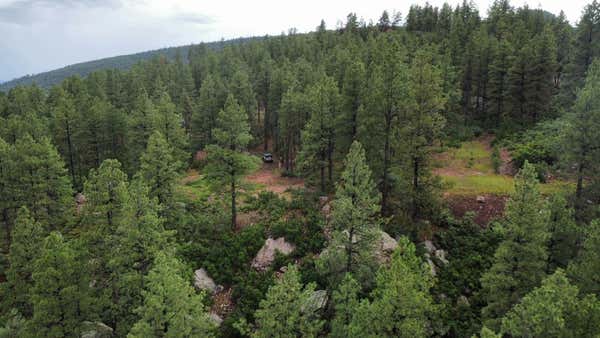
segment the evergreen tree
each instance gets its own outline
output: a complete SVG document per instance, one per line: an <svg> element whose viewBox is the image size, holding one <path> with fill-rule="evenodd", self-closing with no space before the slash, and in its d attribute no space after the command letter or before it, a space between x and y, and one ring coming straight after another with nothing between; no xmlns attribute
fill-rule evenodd
<svg viewBox="0 0 600 338"><path fill-rule="evenodd" d="M139 168L140 155L146 150L148 141L154 129L152 121L155 121L157 112L152 101L148 96L145 90L142 89L141 93L134 100L134 105L127 122L127 148L128 152L127 159L128 159L127 163L128 173L135 173Z"/></svg>
<svg viewBox="0 0 600 338"><path fill-rule="evenodd" d="M579 288L582 293L590 293L600 297L600 280L598 277L598 272L600 268L600 221L593 221L585 230L585 238L581 249L576 259L571 262L568 267L568 275Z"/></svg>
<svg viewBox="0 0 600 338"><path fill-rule="evenodd" d="M488 110L490 114L488 121L492 126L499 127L503 117L506 112L506 98L508 91L508 74L510 65L509 58L512 52L511 44L506 40L492 40L493 51L490 65L489 66L489 84L488 82L489 101Z"/></svg>
<svg viewBox="0 0 600 338"><path fill-rule="evenodd" d="M409 95L410 99L405 116L405 124L400 131L402 138L399 149L405 148L407 162L412 183L410 187L410 209L413 220L420 218L433 199L434 185L431 181L431 174L429 170L430 147L440 138L445 121L439 112L444 108L445 100L442 92L440 71L433 63L431 53L425 50L421 50L416 53L409 71Z"/></svg>
<svg viewBox="0 0 600 338"><path fill-rule="evenodd" d="M350 337L349 329L354 315L359 305L358 292L359 294L361 288L359 283L353 278L351 274L346 274L339 286L333 293L332 300L335 309L335 313L331 323L331 331L330 336L336 338Z"/></svg>
<svg viewBox="0 0 600 338"><path fill-rule="evenodd" d="M218 113L224 103L223 90L223 86L220 79L209 73L203 81L198 94L198 105L197 109L192 116L191 132L193 145L196 149L200 149L214 142L212 131L216 126Z"/></svg>
<svg viewBox="0 0 600 338"><path fill-rule="evenodd" d="M485 326L496 331L500 329L501 317L527 293L540 284L545 274L548 255L546 246L550 235L548 231L549 213L545 202L540 195L534 166L526 162L519 174L515 183L515 191L507 203L504 221L501 230L504 236L503 240L496 251L492 267L481 278L483 292L487 305L483 308L482 315Z"/></svg>
<svg viewBox="0 0 600 338"><path fill-rule="evenodd" d="M337 186L335 200L333 201L331 218L332 238L326 250L319 261L322 270L329 277L331 286L338 285L346 273L352 273L363 286L367 287L377 265L375 259L375 246L380 234L379 221L376 217L380 207L379 202L380 196L371 177L371 172L366 163L365 152L360 144L356 141L352 144L345 163L345 168L341 175L340 182Z"/></svg>
<svg viewBox="0 0 600 338"><path fill-rule="evenodd" d="M165 249L172 234L164 230L162 219L158 217L157 212L160 208L155 199L149 197L149 190L140 179L134 179L129 187L129 198L123 206L124 217L116 229L114 244L112 248L118 254L111 257L107 264L111 274L112 301L110 321L117 335L124 336L129 332L134 323L139 319L134 310L143 304L142 291L144 287L144 277L148 272L157 253L161 250Z"/></svg>
<svg viewBox="0 0 600 338"><path fill-rule="evenodd" d="M34 285L31 291L31 297L34 313L33 317L27 324L25 337L80 337L82 321L91 319L91 299L89 295L89 283L88 274L85 268L85 261L71 243L66 242L60 233L52 232L45 240L39 258L35 260L32 275Z"/></svg>
<svg viewBox="0 0 600 338"><path fill-rule="evenodd" d="M182 277L183 267L181 263L170 254L163 252L158 252L153 266L145 280L146 287L143 293L143 305L136 310L141 319L133 327L127 336L131 338L138 337L214 337L214 325L204 307L202 294L196 294L192 286Z"/></svg>
<svg viewBox="0 0 600 338"><path fill-rule="evenodd" d="M319 171L319 187L321 192L326 192L326 168L327 170L327 179L331 183L333 179L333 157L335 136L334 131L334 123L339 107L339 94L337 86L334 80L329 77L325 77L320 81L306 90L310 108L310 117L302 133L302 145L298 160L304 171L311 173L315 171Z"/></svg>
<svg viewBox="0 0 600 338"><path fill-rule="evenodd" d="M363 300L355 314L349 330L350 336L359 337L423 337L428 335L429 320L436 310L429 291L433 284L429 268L415 253L415 247L406 237L402 237L399 242L399 246L394 253L389 267L382 267L377 275L377 286L373 292L373 301Z"/></svg>
<svg viewBox="0 0 600 338"><path fill-rule="evenodd" d="M269 288L265 298L260 303L259 309L255 312L256 324L256 330L252 333L252 337L258 338L267 337L317 337L324 323L315 312L310 309L309 303L315 290L315 284L309 284L303 287L298 270L294 265L288 265L287 270L275 284Z"/></svg>
<svg viewBox="0 0 600 338"><path fill-rule="evenodd" d="M173 150L175 160L180 161L187 161L188 157L188 141L183 124L183 120L181 114L176 111L176 107L172 102L168 94L163 91L158 96L155 106L157 112L153 121L153 129L158 131L163 135L167 142Z"/></svg>
<svg viewBox="0 0 600 338"><path fill-rule="evenodd" d="M160 132L156 131L149 138L146 150L141 157L140 174L150 189L150 197L159 199L157 200L163 208L171 208L174 204L174 199L175 189L178 182L178 171L181 165L173 156L173 150Z"/></svg>
<svg viewBox="0 0 600 338"><path fill-rule="evenodd" d="M40 223L36 222L31 216L27 208L22 207L18 213L12 233L12 243L10 247L9 258L9 267L6 274L7 283L3 285L2 291L5 309L11 308L15 308L23 315L30 319L33 313L31 297L31 290L33 285L32 274L34 270L32 262L40 256L41 249L40 244L43 240L45 236L44 230Z"/></svg>
<svg viewBox="0 0 600 338"><path fill-rule="evenodd" d="M575 221L572 208L568 204L566 198L560 194L556 194L550 198L550 216L549 231L551 235L548 245L548 272L551 273L557 268L566 268L568 263L576 256L578 248L578 244L581 238L581 230Z"/></svg>
<svg viewBox="0 0 600 338"><path fill-rule="evenodd" d="M245 149L252 138L250 134L250 128L247 119L247 114L231 94L227 100L224 109L219 112L216 127L212 133L216 143L207 149L208 155L208 164L205 169L209 178L229 191L231 198L231 226L233 230L236 226L237 210L237 193L241 178L254 167L254 163L251 158L241 152Z"/></svg>
<svg viewBox="0 0 600 338"><path fill-rule="evenodd" d="M542 285L529 293L503 318L501 332L512 337L592 337L600 331L600 325L598 321L600 317L600 302L594 299L578 299L578 290L576 286L571 285L562 269L558 269L555 273L543 280ZM576 325L586 319L590 325L584 326ZM592 305L592 312L581 311L590 305ZM596 304L588 304L590 301Z"/></svg>
<svg viewBox="0 0 600 338"><path fill-rule="evenodd" d="M404 63L405 56L398 41L387 35L381 35L371 48L377 49L373 56L375 59L372 64L371 74L367 91L367 105L363 111L364 115L358 117L362 121L359 140L364 145L369 159L377 175L382 195L381 203L382 207L382 214L389 215L390 211L388 207L390 194L392 186L391 173L393 149L392 143L394 134L398 128L398 120L406 106L406 99L408 95L407 76L408 72Z"/></svg>
<svg viewBox="0 0 600 338"><path fill-rule="evenodd" d="M569 118L570 125L566 132L567 136L566 146L569 151L568 158L573 160L577 165L577 183L575 201L576 216L581 219L585 210L584 191L584 178L588 178L592 182L591 187L598 179L597 174L597 166L600 155L600 138L597 137L597 131L600 126L600 59L594 61L591 65L586 78L584 87L577 94L577 99L573 108L573 111Z"/></svg>

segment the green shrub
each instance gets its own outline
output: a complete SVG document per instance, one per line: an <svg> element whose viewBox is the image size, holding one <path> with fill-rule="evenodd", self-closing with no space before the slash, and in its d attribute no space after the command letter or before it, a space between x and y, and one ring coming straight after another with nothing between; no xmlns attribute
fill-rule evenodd
<svg viewBox="0 0 600 338"><path fill-rule="evenodd" d="M500 155L500 151L498 147L494 145L491 156L491 160L494 171L494 173L499 174L500 172L500 168L502 164L502 160Z"/></svg>

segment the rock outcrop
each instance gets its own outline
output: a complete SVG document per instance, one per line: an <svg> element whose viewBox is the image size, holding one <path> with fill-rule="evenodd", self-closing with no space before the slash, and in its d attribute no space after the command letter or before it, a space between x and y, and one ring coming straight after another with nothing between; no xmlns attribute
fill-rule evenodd
<svg viewBox="0 0 600 338"><path fill-rule="evenodd" d="M212 294L216 293L219 289L214 281L208 274L205 269L201 268L194 272L194 286L201 290L206 290Z"/></svg>
<svg viewBox="0 0 600 338"><path fill-rule="evenodd" d="M281 237L276 239L268 238L263 246L259 251L256 256L253 260L251 264L252 267L258 270L266 270L272 263L274 261L276 252L280 252L280 254L287 255L294 251L295 247L294 245L285 241L285 238Z"/></svg>

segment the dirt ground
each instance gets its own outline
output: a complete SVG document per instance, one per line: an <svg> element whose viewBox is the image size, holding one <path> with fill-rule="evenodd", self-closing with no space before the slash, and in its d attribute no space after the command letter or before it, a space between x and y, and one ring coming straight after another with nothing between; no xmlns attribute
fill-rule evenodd
<svg viewBox="0 0 600 338"><path fill-rule="evenodd" d="M301 188L304 187L304 180L296 177L285 177L281 176L278 166L274 163L263 163L262 167L258 171L245 177L245 181L249 183L257 184L261 186L260 190L269 191L280 195L284 193L289 189Z"/></svg>
<svg viewBox="0 0 600 338"><path fill-rule="evenodd" d="M507 196L489 195L482 195L484 202L477 202L477 196L459 195L452 195L445 198L452 213L455 217L460 218L464 216L468 212L472 212L475 214L474 219L475 223L481 226L487 226L489 222L497 218L500 218L503 214L506 202L508 198Z"/></svg>

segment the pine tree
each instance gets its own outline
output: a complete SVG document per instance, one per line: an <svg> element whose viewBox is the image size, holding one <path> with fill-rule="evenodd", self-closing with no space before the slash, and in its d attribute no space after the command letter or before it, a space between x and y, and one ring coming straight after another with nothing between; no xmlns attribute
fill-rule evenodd
<svg viewBox="0 0 600 338"><path fill-rule="evenodd" d="M431 181L431 175L429 168L430 147L441 137L441 132L445 124L445 120L440 114L445 104L445 99L442 92L440 71L433 63L432 55L429 51L421 50L416 53L409 71L409 95L410 99L405 116L405 124L399 132L402 137L400 149L404 148L409 170L409 176L412 182L410 192L410 209L413 220L418 219L430 204L433 198L433 190L434 186Z"/></svg>
<svg viewBox="0 0 600 338"><path fill-rule="evenodd" d="M77 148L76 140L77 140L76 134L81 118L76 110L74 101L63 89L59 88L53 110L53 120L52 120L54 140L60 152L66 159L72 182L74 186L81 186L81 179L78 167L76 150Z"/></svg>
<svg viewBox="0 0 600 338"><path fill-rule="evenodd" d="M598 272L600 268L600 221L593 221L585 230L585 238L581 249L576 259L571 262L568 267L568 275L579 288L582 293L590 293L600 297L600 281L598 278Z"/></svg>
<svg viewBox="0 0 600 338"><path fill-rule="evenodd" d="M374 301L363 300L355 314L350 329L350 336L359 337L423 337L428 335L429 318L435 313L436 309L429 291L433 284L429 268L415 253L415 247L406 237L402 237L399 242L399 246L394 253L389 267L382 267L377 275L377 286L372 294Z"/></svg>
<svg viewBox="0 0 600 338"><path fill-rule="evenodd" d="M590 298L578 299L578 288L570 283L562 269L558 269L555 273L543 280L541 285L529 293L503 318L501 332L505 335L509 335L513 337L590 337L598 333L600 329L599 319L600 315L600 302ZM588 325L578 325L583 320L588 320ZM592 304L591 311L581 311Z"/></svg>
<svg viewBox="0 0 600 338"><path fill-rule="evenodd" d="M153 121L153 129L159 131L165 138L167 142L173 150L174 158L178 161L187 161L188 157L188 141L183 124L183 119L180 113L176 111L176 107L172 102L168 94L164 91L159 94L155 105L157 112Z"/></svg>
<svg viewBox="0 0 600 338"><path fill-rule="evenodd" d="M301 139L301 130L305 123L305 117L303 112L308 110L308 105L306 97L303 93L290 89L282 97L280 112L278 121L279 125L278 127L281 139L281 150L285 172L293 175L296 165L296 158L300 147Z"/></svg>
<svg viewBox="0 0 600 338"><path fill-rule="evenodd" d="M80 337L82 321L91 319L91 299L89 295L89 283L88 274L85 268L85 261L71 243L67 242L60 233L52 232L45 240L39 258L35 260L32 276L34 283L31 293L34 313L33 317L27 324L25 337Z"/></svg>
<svg viewBox="0 0 600 338"><path fill-rule="evenodd" d="M259 309L255 312L256 326L256 330L252 333L252 337L258 338L269 337L317 337L324 323L314 311L310 311L309 301L315 290L315 284L313 283L303 286L300 280L300 275L297 268L292 265L288 265L287 270L275 284L269 288L265 298L260 303Z"/></svg>
<svg viewBox="0 0 600 338"><path fill-rule="evenodd" d="M192 286L182 276L183 264L169 253L159 252L156 257L153 267L145 279L145 291L143 291L143 305L136 310L141 319L133 327L127 337L133 338L139 337L214 337L214 325L204 307L202 294L196 294Z"/></svg>
<svg viewBox="0 0 600 338"><path fill-rule="evenodd" d="M584 178L588 178L592 183L598 181L597 170L598 158L600 158L600 138L597 137L597 132L600 127L600 59L593 61L590 67L585 82L585 86L577 94L577 99L573 108L573 111L569 118L570 125L566 132L567 136L566 146L568 150L568 158L573 160L577 165L577 183L575 201L576 216L581 220L585 208L584 199Z"/></svg>
<svg viewBox="0 0 600 338"><path fill-rule="evenodd" d="M10 247L9 258L9 267L6 273L7 282L2 289L5 309L16 308L20 313L28 318L32 317L33 311L31 297L31 289L33 284L32 275L34 271L32 262L39 257L41 249L40 244L43 240L45 236L45 232L41 224L34 220L26 207L22 207L18 213L12 233L12 243Z"/></svg>
<svg viewBox="0 0 600 338"><path fill-rule="evenodd" d="M367 88L367 102L363 111L364 115L359 117L361 124L359 140L364 146L367 153L367 157L372 164L378 180L382 194L381 205L382 214L387 215L391 212L388 207L390 194L392 189L391 174L393 147L393 135L397 131L400 117L406 106L406 99L408 95L407 76L408 72L404 63L405 57L399 42L387 35L380 35L372 48L378 52L373 55L374 60L370 72L369 84Z"/></svg>
<svg viewBox="0 0 600 338"><path fill-rule="evenodd" d="M358 292L359 294L361 288L359 283L353 278L351 274L346 274L339 286L333 293L332 300L335 309L335 313L331 323L331 330L330 337L339 338L349 337L350 335L349 329L354 315L359 305Z"/></svg>
<svg viewBox="0 0 600 338"><path fill-rule="evenodd" d="M506 206L505 218L502 228L504 239L500 244L494 256L494 262L491 268L481 278L484 297L488 304L481 310L485 326L496 331L500 329L501 319L505 313L525 295L540 283L545 274L548 255L546 246L550 235L548 231L549 213L545 202L540 195L534 166L526 162L519 174L515 183L515 190Z"/></svg>
<svg viewBox="0 0 600 338"><path fill-rule="evenodd" d="M326 250L321 256L319 263L323 272L329 277L331 286L338 285L346 273L352 273L362 285L367 287L377 265L375 261L375 245L380 235L379 222L376 216L380 209L379 201L380 196L371 177L371 172L366 163L365 153L359 142L355 141L349 151L333 203L331 216L332 238Z"/></svg>
<svg viewBox="0 0 600 338"><path fill-rule="evenodd" d="M325 77L307 90L307 97L309 101L310 111L310 117L302 133L302 145L298 161L305 172L312 173L318 170L319 174L319 187L321 192L326 192L326 179L331 183L333 178L333 157L335 136L334 131L334 123L339 107L339 92L335 81L329 77Z"/></svg>
<svg viewBox="0 0 600 338"><path fill-rule="evenodd" d="M568 204L566 198L560 194L555 194L550 199L550 216L549 231L551 235L548 245L548 274L559 268L566 268L568 263L576 256L581 236L581 230L575 221L572 208Z"/></svg>
<svg viewBox="0 0 600 338"><path fill-rule="evenodd" d="M171 208L174 204L174 199L175 189L178 182L178 170L182 167L173 155L173 150L160 132L156 131L149 138L146 150L141 156L139 173L150 190L150 197L159 199L157 200L163 208Z"/></svg>
<svg viewBox="0 0 600 338"><path fill-rule="evenodd" d="M111 317L109 321L117 335L125 336L135 322L139 319L134 310L142 305L142 292L144 285L144 277L151 267L157 252L166 248L172 233L164 231L163 220L156 215L160 208L155 199L149 197L149 190L140 179L134 179L129 186L129 198L123 206L124 217L116 229L114 244L112 248L118 254L111 257L107 265L110 270L112 295Z"/></svg>
<svg viewBox="0 0 600 338"><path fill-rule="evenodd" d="M152 101L148 96L145 90L142 89L140 94L135 98L131 113L127 121L127 141L126 141L128 153L127 158L127 172L132 174L139 169L139 165L140 156L146 149L148 141L154 129L152 121L155 121L157 112Z"/></svg>
<svg viewBox="0 0 600 338"><path fill-rule="evenodd" d="M489 99L488 111L490 115L488 119L491 126L499 127L503 117L506 112L507 106L506 98L508 91L508 74L510 65L509 58L512 52L511 44L506 40L492 40L493 51L490 65L489 66L489 81L488 85Z"/></svg>
<svg viewBox="0 0 600 338"><path fill-rule="evenodd" d="M225 101L223 94L224 89L220 79L209 73L204 79L200 88L198 96L198 105L197 109L192 116L191 132L193 145L196 149L200 149L214 142L212 131L216 126L216 122L219 110L222 108Z"/></svg>
<svg viewBox="0 0 600 338"><path fill-rule="evenodd" d="M38 142L27 136L16 142L12 153L15 173L14 178L8 184L12 186L12 198L16 207L27 206L33 217L48 229L61 229L66 225L73 209L72 190L68 172L57 150L46 137Z"/></svg>
<svg viewBox="0 0 600 338"><path fill-rule="evenodd" d="M255 167L255 162L248 156L240 152L245 149L252 138L250 134L250 128L247 119L247 114L231 94L227 100L224 109L220 111L217 120L216 128L212 131L216 144L212 145L207 149L208 155L208 164L205 169L208 177L224 189L228 189L231 197L231 224L233 230L236 226L237 210L237 192L241 178L245 174Z"/></svg>

